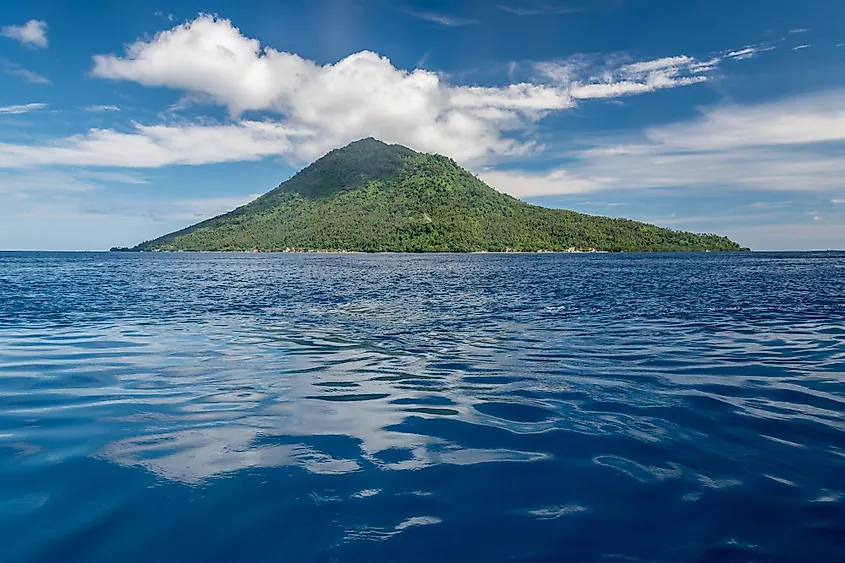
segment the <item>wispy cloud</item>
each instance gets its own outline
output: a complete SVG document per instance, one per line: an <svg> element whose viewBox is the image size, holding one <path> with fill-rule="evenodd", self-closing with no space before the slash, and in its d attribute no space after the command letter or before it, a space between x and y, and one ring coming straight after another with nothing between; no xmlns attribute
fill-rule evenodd
<svg viewBox="0 0 845 563"><path fill-rule="evenodd" d="M135 173L127 172L119 172L91 171L84 170L76 173L78 177L116 183L129 184L147 184L150 182L147 179Z"/></svg>
<svg viewBox="0 0 845 563"><path fill-rule="evenodd" d="M28 104L20 105L0 106L0 114L22 114L41 109L47 106L43 103L30 103Z"/></svg>
<svg viewBox="0 0 845 563"><path fill-rule="evenodd" d="M210 218L244 205L256 199L261 194L251 194L246 196L175 200L171 204L162 205L162 202L155 202L158 208L150 212L149 216L156 218L163 217L188 221L195 221Z"/></svg>
<svg viewBox="0 0 845 563"><path fill-rule="evenodd" d="M841 90L756 105L714 107L706 110L695 119L647 129L639 135L607 142L596 142L592 148L568 153L566 165L539 173L519 170L492 171L481 175L494 186L517 197L588 192L606 189L708 187L729 186L753 190L784 191L812 191L841 190L845 173L845 92Z"/></svg>
<svg viewBox="0 0 845 563"><path fill-rule="evenodd" d="M829 222L801 222L793 220L779 220L770 224L745 226L740 223L736 226L720 230L735 240L740 240L745 244L756 250L797 250L837 248L845 248L845 223Z"/></svg>
<svg viewBox="0 0 845 563"><path fill-rule="evenodd" d="M103 189L103 186L93 181L93 178L83 179L77 174L69 172L53 170L29 170L25 171L0 171L0 195L8 195L24 199L33 194L50 192L54 193L65 192L86 192Z"/></svg>
<svg viewBox="0 0 845 563"><path fill-rule="evenodd" d="M759 53L774 50L775 46L763 45L758 45L756 46L751 46L736 50L726 52L723 56L725 58L737 60L744 60L756 57Z"/></svg>
<svg viewBox="0 0 845 563"><path fill-rule="evenodd" d="M155 16L163 18L170 22L174 21L174 15L172 14L166 14L166 15L161 11L159 10L154 13Z"/></svg>
<svg viewBox="0 0 845 563"><path fill-rule="evenodd" d="M49 79L36 73L22 67L14 63L0 60L3 65L5 73L11 75L20 77L33 84L39 84L48 85L53 83Z"/></svg>
<svg viewBox="0 0 845 563"><path fill-rule="evenodd" d="M84 111L97 113L108 112L117 112L122 110L118 106L112 105L93 105L84 108Z"/></svg>
<svg viewBox="0 0 845 563"><path fill-rule="evenodd" d="M576 8L560 6L539 6L532 8L519 7L507 5L499 5L499 9L512 14L519 16L548 15L558 15L582 12L583 8Z"/></svg>
<svg viewBox="0 0 845 563"><path fill-rule="evenodd" d="M794 51L806 49L811 47L811 45L809 44L803 44L793 47L792 50Z"/></svg>
<svg viewBox="0 0 845 563"><path fill-rule="evenodd" d="M39 48L45 48L48 46L47 31L47 26L46 22L39 20L31 20L21 26L8 25L0 28L0 35L12 39L16 40L27 46Z"/></svg>
<svg viewBox="0 0 845 563"><path fill-rule="evenodd" d="M36 145L14 145L0 142L0 169L36 167L47 165L92 166L109 166L135 168L153 168L178 164L189 165L256 160L268 156L291 153L291 137L298 133L280 124L247 121L222 125L205 125L191 124L147 126L136 124L133 132L122 132L106 129L93 129L84 135L75 135L55 140L48 144Z"/></svg>
<svg viewBox="0 0 845 563"><path fill-rule="evenodd" d="M771 210L780 209L794 202L791 201L765 201L763 202L755 202L747 205L750 208L760 210Z"/></svg>
<svg viewBox="0 0 845 563"><path fill-rule="evenodd" d="M450 27L471 25L479 23L479 20L471 18L462 17L439 13L426 11L406 10L404 13L421 20L432 22L444 26Z"/></svg>
<svg viewBox="0 0 845 563"><path fill-rule="evenodd" d="M642 219L647 222L663 226L687 225L698 224L722 224L729 223L734 224L747 222L751 220L769 219L773 217L771 214L729 214L686 216L679 216L673 213L672 215L662 217L658 216L649 217Z"/></svg>
<svg viewBox="0 0 845 563"><path fill-rule="evenodd" d="M651 92L664 89L690 85L706 81L705 73L714 69L720 60L699 61L691 57L682 55L619 65L617 60L597 61L581 56L558 62L544 62L535 64L535 70L558 87L565 87L574 100L606 99Z"/></svg>
<svg viewBox="0 0 845 563"><path fill-rule="evenodd" d="M789 30L789 34L799 34L808 32L808 29L802 28L797 28Z"/></svg>
<svg viewBox="0 0 845 563"><path fill-rule="evenodd" d="M10 74L21 77L31 83L36 84L41 84L48 85L52 84L51 80L34 72L28 70L23 68L19 68L6 71Z"/></svg>
<svg viewBox="0 0 845 563"><path fill-rule="evenodd" d="M254 200L258 194L240 196L179 199L133 199L129 203L123 197L112 195L107 189L107 182L121 182L120 174L115 173L98 178L93 174L71 171L46 170L32 171L26 170L17 172L0 172L0 225L8 227L8 221L84 221L87 226L92 221L100 223L107 221L115 223L112 227L141 219L160 221L176 221L174 228L180 223L191 223L218 215ZM78 232L79 226L68 229L67 238L73 238ZM94 244L92 248L103 247L103 242L100 236L100 244ZM160 231L162 227L154 227L149 234ZM137 234L126 237L132 241ZM72 242L68 248L75 248Z"/></svg>

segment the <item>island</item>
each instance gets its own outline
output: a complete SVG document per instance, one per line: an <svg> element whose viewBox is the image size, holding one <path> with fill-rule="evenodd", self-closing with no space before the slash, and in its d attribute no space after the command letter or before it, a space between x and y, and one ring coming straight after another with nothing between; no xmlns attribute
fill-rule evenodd
<svg viewBox="0 0 845 563"><path fill-rule="evenodd" d="M350 252L564 252L679 251L736 251L747 250L724 236L677 231L626 219L587 215L568 210L539 207L500 193L444 155L419 153L403 146L366 138L330 152L269 192L237 209L125 250L133 251Z"/></svg>

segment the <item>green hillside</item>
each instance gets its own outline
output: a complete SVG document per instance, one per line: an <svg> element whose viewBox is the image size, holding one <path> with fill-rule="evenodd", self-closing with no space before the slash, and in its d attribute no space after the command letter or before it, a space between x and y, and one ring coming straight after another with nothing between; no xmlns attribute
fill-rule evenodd
<svg viewBox="0 0 845 563"><path fill-rule="evenodd" d="M739 245L725 237L676 231L625 219L615 219L535 206L501 194L444 156L418 153L400 145L389 145L369 137L329 153L270 192L233 211L137 246L133 250L235 251L322 250L422 252L519 251L590 249L613 251L741 251Z"/></svg>

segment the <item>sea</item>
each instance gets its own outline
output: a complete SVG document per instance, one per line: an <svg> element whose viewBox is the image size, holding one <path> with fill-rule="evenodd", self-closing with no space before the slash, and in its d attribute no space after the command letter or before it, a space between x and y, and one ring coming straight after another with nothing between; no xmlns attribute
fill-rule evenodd
<svg viewBox="0 0 845 563"><path fill-rule="evenodd" d="M0 558L1 562L567 562L845 562L845 253L536 254L441 254L22 253L0 252Z"/></svg>

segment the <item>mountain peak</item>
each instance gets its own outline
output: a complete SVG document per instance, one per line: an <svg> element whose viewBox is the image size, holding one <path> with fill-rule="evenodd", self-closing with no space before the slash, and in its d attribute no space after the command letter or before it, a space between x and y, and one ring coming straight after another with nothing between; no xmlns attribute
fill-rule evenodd
<svg viewBox="0 0 845 563"><path fill-rule="evenodd" d="M390 146L389 144L382 141L371 136L363 138L351 142L347 144L344 148L361 145L371 144L375 144L385 146Z"/></svg>
<svg viewBox="0 0 845 563"><path fill-rule="evenodd" d="M385 143L372 137L368 137L353 142L343 147L333 150L314 162L276 189L289 193L295 193L308 198L318 198L349 190L371 182L385 182L393 180L402 168L404 159L419 153L401 145Z"/></svg>
<svg viewBox="0 0 845 563"><path fill-rule="evenodd" d="M392 151L399 150L407 152L416 152L404 146L397 144L390 144L371 136L353 141L342 147L333 150L328 153L337 152L352 152L371 151L375 152L380 151Z"/></svg>

